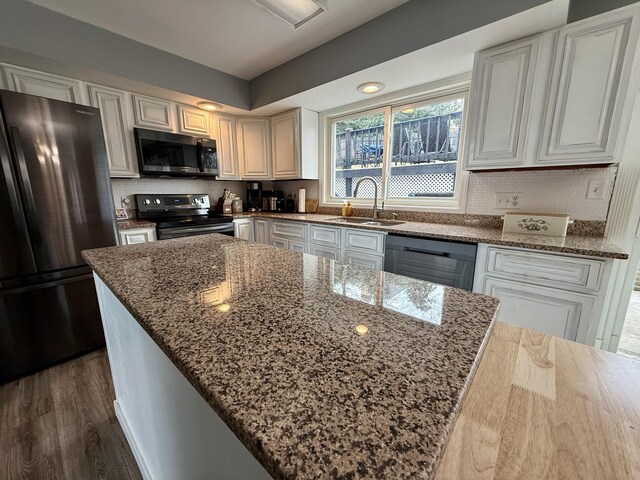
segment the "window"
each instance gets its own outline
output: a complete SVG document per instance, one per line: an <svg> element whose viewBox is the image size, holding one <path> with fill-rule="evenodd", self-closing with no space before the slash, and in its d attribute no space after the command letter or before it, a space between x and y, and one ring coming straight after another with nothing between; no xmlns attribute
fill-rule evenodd
<svg viewBox="0 0 640 480"><path fill-rule="evenodd" d="M459 158L466 92L404 104L390 105L346 116L330 118L331 132L330 137L331 149L330 170L325 178L324 203L341 203L347 198L357 205L369 205L374 195L374 185L370 182L363 182L358 191L358 198L352 197L358 179L365 177L373 178L378 187L378 198L391 208L431 207L453 209L460 209L461 174L459 166Z"/></svg>

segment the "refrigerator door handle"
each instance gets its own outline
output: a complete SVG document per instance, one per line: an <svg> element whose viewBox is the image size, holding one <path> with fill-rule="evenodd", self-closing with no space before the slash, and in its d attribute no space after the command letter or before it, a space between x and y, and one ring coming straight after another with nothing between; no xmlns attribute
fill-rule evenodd
<svg viewBox="0 0 640 480"><path fill-rule="evenodd" d="M36 211L35 202L32 190L25 156L21 141L20 133L18 128L10 125L9 129L11 146L14 156L17 161L20 180L23 190L26 206L26 217L28 226L33 244L39 246L43 245L41 234L36 221Z"/></svg>

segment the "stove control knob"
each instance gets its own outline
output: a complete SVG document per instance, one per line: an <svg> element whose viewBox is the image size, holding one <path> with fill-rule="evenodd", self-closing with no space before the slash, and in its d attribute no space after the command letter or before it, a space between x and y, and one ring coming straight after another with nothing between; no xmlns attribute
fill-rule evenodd
<svg viewBox="0 0 640 480"><path fill-rule="evenodd" d="M151 200L147 198L146 199L145 198L143 202L145 205L149 205L151 204Z"/></svg>
<svg viewBox="0 0 640 480"><path fill-rule="evenodd" d="M200 199L200 201L203 205L205 202L205 198L204 197Z"/></svg>
<svg viewBox="0 0 640 480"><path fill-rule="evenodd" d="M160 205L161 202L159 198L156 198L154 201L154 202L156 205Z"/></svg>

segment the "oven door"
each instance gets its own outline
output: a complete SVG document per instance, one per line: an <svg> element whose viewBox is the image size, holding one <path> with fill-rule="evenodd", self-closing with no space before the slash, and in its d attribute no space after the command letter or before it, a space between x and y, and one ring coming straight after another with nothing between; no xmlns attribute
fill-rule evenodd
<svg viewBox="0 0 640 480"><path fill-rule="evenodd" d="M158 229L158 239L161 240L208 234L216 233L230 236L234 236L234 225L231 221L227 223L210 225L183 227L170 227Z"/></svg>

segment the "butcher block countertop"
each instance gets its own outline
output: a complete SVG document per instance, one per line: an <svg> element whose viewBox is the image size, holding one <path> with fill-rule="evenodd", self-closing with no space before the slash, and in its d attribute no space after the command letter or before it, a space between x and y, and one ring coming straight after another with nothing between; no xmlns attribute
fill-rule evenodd
<svg viewBox="0 0 640 480"><path fill-rule="evenodd" d="M464 479L640 479L640 362L559 338L548 336L497 321L492 335L460 411L435 477L439 480Z"/></svg>

